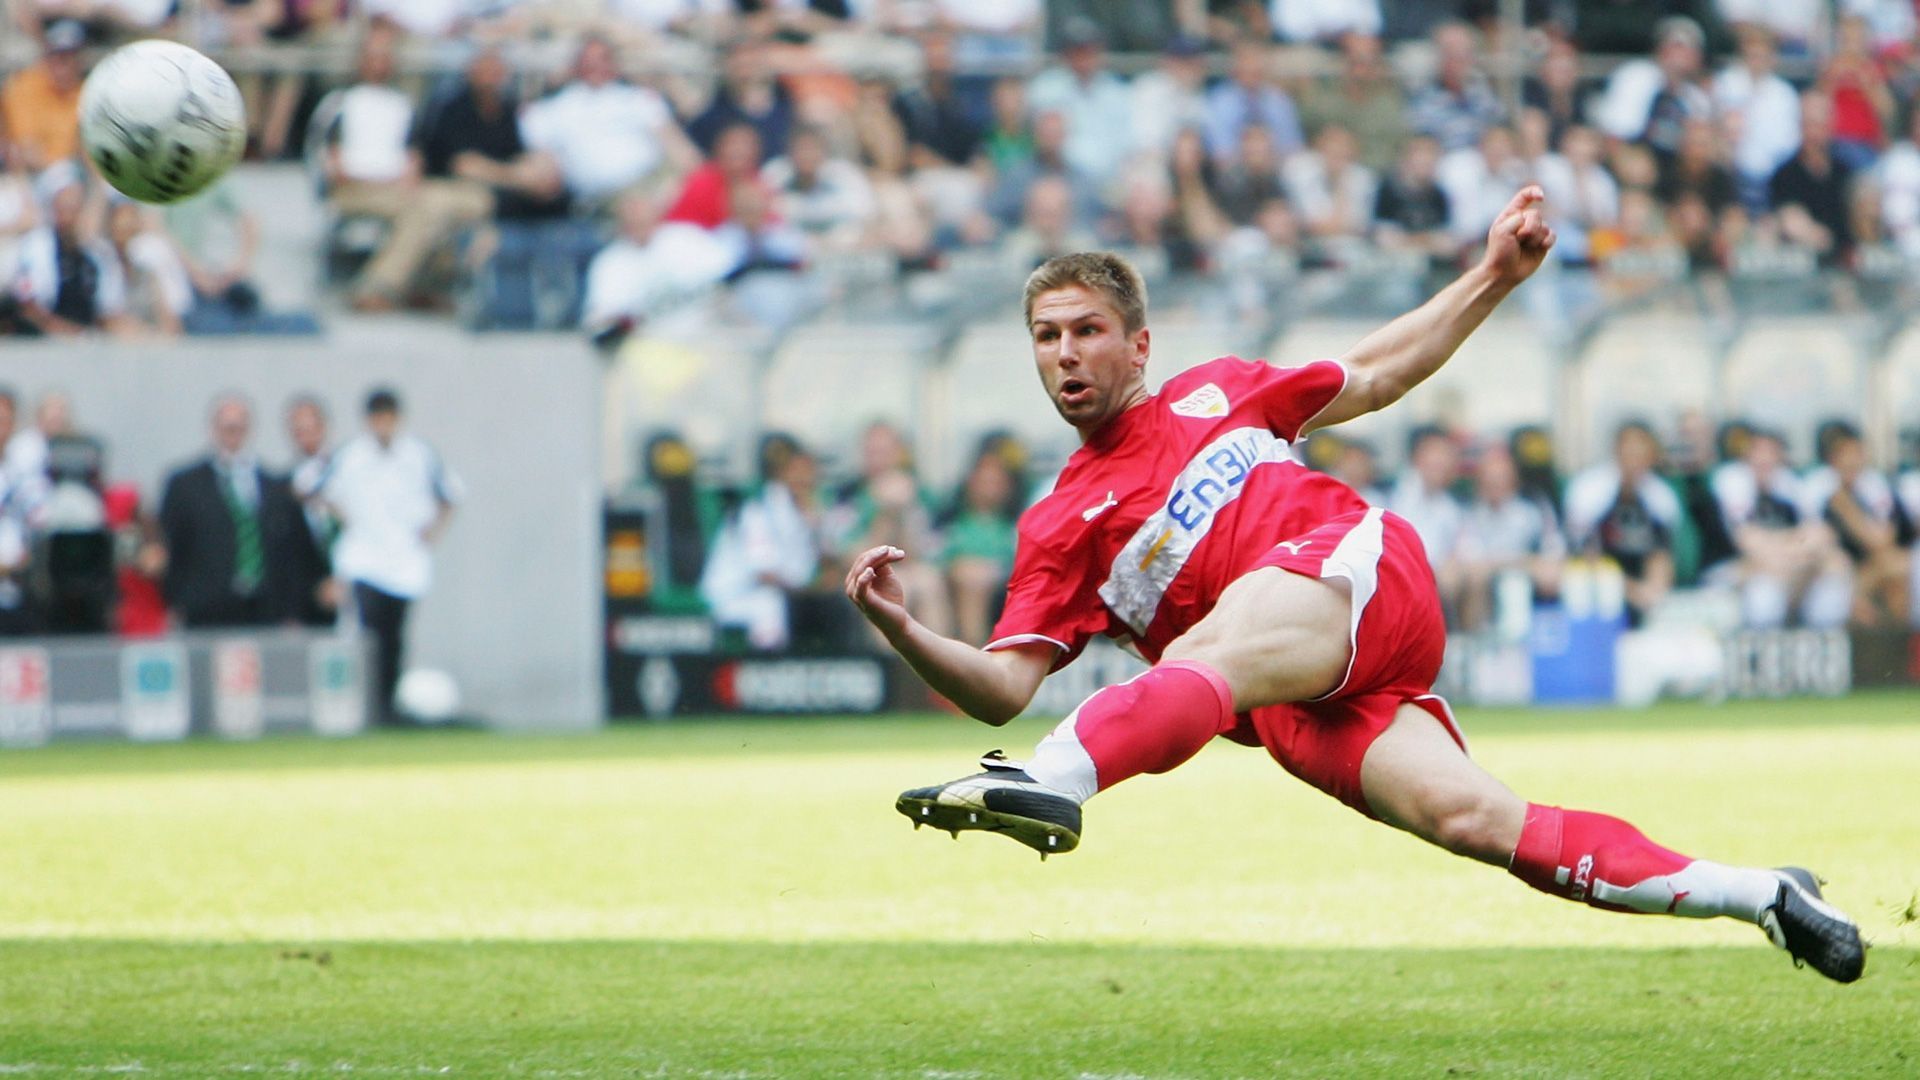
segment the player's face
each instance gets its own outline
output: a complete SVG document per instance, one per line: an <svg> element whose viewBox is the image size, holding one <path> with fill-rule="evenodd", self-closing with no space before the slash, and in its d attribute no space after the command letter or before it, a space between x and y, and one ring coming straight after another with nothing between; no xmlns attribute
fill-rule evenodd
<svg viewBox="0 0 1920 1080"><path fill-rule="evenodd" d="M1149 333L1144 327L1129 335L1118 312L1101 293L1081 285L1070 285L1035 297L1029 331L1041 383L1059 414L1085 436L1145 397L1144 372L1149 350Z"/></svg>

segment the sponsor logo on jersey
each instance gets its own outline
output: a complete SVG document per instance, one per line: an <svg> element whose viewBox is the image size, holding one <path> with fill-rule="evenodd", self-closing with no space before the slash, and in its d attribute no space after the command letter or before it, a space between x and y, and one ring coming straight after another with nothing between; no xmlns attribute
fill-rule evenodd
<svg viewBox="0 0 1920 1080"><path fill-rule="evenodd" d="M1143 523L1117 555L1099 595L1111 610L1137 633L1144 634L1166 590L1210 530L1219 512L1239 497L1251 472L1259 465L1294 460L1286 442L1264 428L1244 427L1227 431L1199 450L1172 482L1165 503Z"/></svg>
<svg viewBox="0 0 1920 1080"><path fill-rule="evenodd" d="M1312 540L1293 541L1284 541L1280 542L1275 546L1285 549L1291 555L1297 556L1304 549L1311 544Z"/></svg>
<svg viewBox="0 0 1920 1080"><path fill-rule="evenodd" d="M1178 415L1196 418L1215 418L1227 415L1231 405L1224 392L1215 383L1206 383L1171 405L1171 411Z"/></svg>
<svg viewBox="0 0 1920 1080"><path fill-rule="evenodd" d="M1581 856L1575 867L1571 884L1571 899L1578 901L1584 899L1587 893L1593 868L1593 858L1591 854Z"/></svg>

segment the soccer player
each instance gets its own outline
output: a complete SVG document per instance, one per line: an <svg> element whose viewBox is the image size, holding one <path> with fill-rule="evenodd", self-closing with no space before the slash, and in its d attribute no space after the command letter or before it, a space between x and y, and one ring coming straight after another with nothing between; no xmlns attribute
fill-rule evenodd
<svg viewBox="0 0 1920 1080"><path fill-rule="evenodd" d="M1855 923L1824 902L1811 872L1733 867L1672 852L1613 816L1526 802L1472 761L1446 703L1430 691L1443 659L1444 629L1433 576L1413 528L1296 460L1292 445L1308 432L1386 407L1437 370L1504 297L1537 269L1555 240L1541 213L1542 190L1529 185L1496 218L1481 262L1426 303L1362 340L1343 357L1288 370L1226 356L1182 373L1151 395L1143 382L1151 345L1141 276L1112 254L1074 254L1047 261L1026 282L1024 308L1043 389L1083 440L1049 495L1023 515L1008 600L992 641L980 649L929 632L910 616L893 565L907 554L889 545L863 552L845 578L848 597L932 688L984 723L1002 725L1027 706L1044 676L1075 658L1095 633L1127 639L1154 667L1132 680L1094 693L1045 737L1024 765L990 753L979 774L901 794L896 807L920 825L1001 832L1047 855L1077 846L1086 799L1139 773L1173 770L1217 735L1265 748L1284 768L1361 812L1456 853L1505 867L1532 888L1608 910L1747 919L1794 958L1843 983L1860 977L1865 950Z"/></svg>

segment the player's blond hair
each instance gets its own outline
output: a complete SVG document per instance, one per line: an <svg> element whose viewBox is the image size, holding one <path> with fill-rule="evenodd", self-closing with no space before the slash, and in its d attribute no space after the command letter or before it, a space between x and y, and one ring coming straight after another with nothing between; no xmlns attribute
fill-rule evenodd
<svg viewBox="0 0 1920 1080"><path fill-rule="evenodd" d="M1034 301L1043 293L1074 285L1085 287L1103 295L1116 309L1128 334L1135 333L1145 325L1147 302L1146 286L1140 272L1122 256L1109 252L1083 252L1054 257L1041 264L1028 278L1024 290L1024 308L1027 325L1031 327Z"/></svg>

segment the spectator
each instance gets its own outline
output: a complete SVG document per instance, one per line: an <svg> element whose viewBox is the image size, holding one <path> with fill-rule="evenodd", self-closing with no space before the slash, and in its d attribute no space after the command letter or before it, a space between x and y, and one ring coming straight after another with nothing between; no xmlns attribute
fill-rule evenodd
<svg viewBox="0 0 1920 1080"><path fill-rule="evenodd" d="M869 424L861 438L859 476L839 490L827 521L831 540L824 554L842 563L871 548L884 545L931 554L940 549L933 527L932 500L914 473L910 447L897 425L883 420ZM936 559L914 560L902 580L916 618L944 634L952 616Z"/></svg>
<svg viewBox="0 0 1920 1080"><path fill-rule="evenodd" d="M1644 144L1663 159L1676 151L1687 119L1711 117L1713 100L1698 84L1705 38L1698 23L1683 15L1662 19L1657 26L1654 58L1628 61L1613 70L1595 121L1606 134L1623 141Z"/></svg>
<svg viewBox="0 0 1920 1080"><path fill-rule="evenodd" d="M0 126L0 336L29 332L23 327L19 301L14 294L13 284L17 279L21 248L25 239L39 225L38 208L31 180L10 151L5 137L4 126Z"/></svg>
<svg viewBox="0 0 1920 1080"><path fill-rule="evenodd" d="M1495 126L1484 130L1477 148L1451 153L1442 159L1436 180L1447 194L1455 240L1464 247L1482 240L1513 192L1531 179L1534 169L1516 153L1513 133L1508 128Z"/></svg>
<svg viewBox="0 0 1920 1080"><path fill-rule="evenodd" d="M975 105L962 90L961 78L956 67L952 36L942 31L930 31L919 38L924 71L920 80L899 90L892 98L892 107L904 129L909 146L910 163L917 169L962 168L971 165L980 148L982 133L975 117Z"/></svg>
<svg viewBox="0 0 1920 1080"><path fill-rule="evenodd" d="M743 123L754 129L765 152L775 156L785 154L789 135L795 120L793 102L772 68L770 51L758 42L745 41L735 45L725 57L723 78L706 108L686 125L687 134L701 151L710 155L718 153L717 143L727 130Z"/></svg>
<svg viewBox="0 0 1920 1080"><path fill-rule="evenodd" d="M662 201L642 189L624 196L617 206L619 231L612 242L595 256L587 271L583 320L587 333L604 346L614 346L636 327L672 311L692 311L690 300L716 286L733 268L733 251L708 230L690 223L662 222Z"/></svg>
<svg viewBox="0 0 1920 1080"><path fill-rule="evenodd" d="M1751 214L1763 214L1767 207L1766 188L1775 171L1794 155L1801 142L1801 106L1795 89L1775 72L1777 60L1772 34L1757 26L1747 26L1739 31L1740 52L1738 61L1728 66L1713 82L1713 98L1733 136L1732 162L1740 184L1740 200Z"/></svg>
<svg viewBox="0 0 1920 1080"><path fill-rule="evenodd" d="M4 445L4 470L13 485L18 506L32 518L36 519L51 483L49 464L51 442L74 433L71 402L64 392L50 391L41 396L35 407L33 425L23 429L9 424L12 433Z"/></svg>
<svg viewBox="0 0 1920 1080"><path fill-rule="evenodd" d="M825 132L816 127L801 127L792 134L789 155L770 161L762 171L762 181L773 194L776 214L805 232L816 243L827 249L848 250L864 245L875 213L874 195L864 173L854 162L832 156Z"/></svg>
<svg viewBox="0 0 1920 1080"><path fill-rule="evenodd" d="M1613 461L1593 465L1573 478L1566 495L1566 522L1570 548L1581 556L1612 560L1625 578L1625 602L1630 625L1638 625L1668 595L1674 580L1673 541L1683 511L1673 490L1656 474L1661 447L1650 426L1638 420L1624 423L1615 436Z"/></svg>
<svg viewBox="0 0 1920 1080"><path fill-rule="evenodd" d="M1330 472L1332 476L1351 488L1370 504L1376 506L1387 506L1388 495L1379 485L1379 471L1377 455L1372 445L1364 440L1341 436Z"/></svg>
<svg viewBox="0 0 1920 1080"><path fill-rule="evenodd" d="M307 316L289 316L281 323L261 313L262 298L253 280L254 260L260 244L260 229L255 215L241 205L234 182L223 178L198 197L165 206L159 211L164 232L184 267L193 295L182 322L189 333L210 334L247 331L260 333L277 326L289 329L306 329L310 321Z"/></svg>
<svg viewBox="0 0 1920 1080"><path fill-rule="evenodd" d="M740 630L753 648L769 652L786 648L793 638L799 621L795 607L818 610L801 599L805 593L821 594L826 576L823 561L823 509L818 494L818 465L809 451L796 447L772 460L763 459L763 486L758 495L744 503L716 535L700 583L700 592L718 626Z"/></svg>
<svg viewBox="0 0 1920 1080"><path fill-rule="evenodd" d="M762 150L758 130L750 124L737 123L730 126L715 140L712 158L687 176L676 199L667 212L665 220L695 224L708 229L717 229L732 216L731 195L741 187L753 187L767 194L765 182L761 178Z"/></svg>
<svg viewBox="0 0 1920 1080"><path fill-rule="evenodd" d="M986 644L1012 568L1019 510L1016 474L1002 455L990 451L978 455L963 481L954 516L945 525L941 559L952 598L957 637L971 645Z"/></svg>
<svg viewBox="0 0 1920 1080"><path fill-rule="evenodd" d="M1032 158L1035 152L1031 112L1028 108L1026 84L1018 78L1007 77L994 81L989 97L989 120L981 138L981 150L986 162L995 174L1003 174Z"/></svg>
<svg viewBox="0 0 1920 1080"><path fill-rule="evenodd" d="M1410 123L1415 132L1434 138L1446 153L1469 149L1480 143L1485 132L1503 122L1505 114L1484 73L1478 69L1474 33L1465 23L1451 22L1435 28L1432 36L1439 66L1434 82L1415 94L1410 103Z"/></svg>
<svg viewBox="0 0 1920 1080"><path fill-rule="evenodd" d="M1065 161L1100 188L1113 180L1130 149L1127 139L1119 136L1130 129L1130 99L1126 84L1108 69L1104 35L1098 26L1084 19L1071 20L1061 37L1061 56L1065 66L1051 67L1035 76L1028 89L1029 104L1036 114L1049 111L1060 113L1066 125Z"/></svg>
<svg viewBox="0 0 1920 1080"><path fill-rule="evenodd" d="M1590 260L1592 235L1598 230L1611 230L1617 225L1619 210L1619 190L1613 178L1601 162L1602 144L1596 131L1577 125L1568 129L1557 153L1547 155L1536 164L1535 174L1547 197L1548 218L1558 237L1557 253L1563 262L1582 265Z"/></svg>
<svg viewBox="0 0 1920 1080"><path fill-rule="evenodd" d="M739 310L762 325L778 331L804 318L808 304L815 300L806 283L791 273L801 268L807 256L806 237L798 229L781 221L773 210L771 195L758 182L737 184L730 193L730 217L714 234L730 251L730 270L726 280L733 284L730 297Z"/></svg>
<svg viewBox="0 0 1920 1080"><path fill-rule="evenodd" d="M649 178L664 167L683 172L697 164L700 154L677 125L666 102L657 92L621 81L612 43L604 37L589 35L582 41L576 56L573 79L553 95L527 105L520 118L520 133L527 148L552 155L573 197L595 207L612 202L622 191Z"/></svg>
<svg viewBox="0 0 1920 1080"><path fill-rule="evenodd" d="M1205 40L1177 34L1165 42L1156 69L1135 77L1130 88L1130 113L1134 152L1162 160L1167 156L1178 132L1189 127L1203 127L1206 121L1207 50Z"/></svg>
<svg viewBox="0 0 1920 1080"><path fill-rule="evenodd" d="M1776 171L1769 183L1769 201L1774 211L1773 224L1779 236L1788 243L1816 253L1828 265L1849 257L1853 243L1848 202L1852 171L1833 154L1831 135L1831 106L1826 98L1811 92L1802 96L1802 142L1799 152Z"/></svg>
<svg viewBox="0 0 1920 1080"><path fill-rule="evenodd" d="M1920 105L1909 110L1907 137L1892 146L1876 166L1876 176L1880 189L1884 226L1896 246L1910 259L1920 259Z"/></svg>
<svg viewBox="0 0 1920 1080"><path fill-rule="evenodd" d="M1546 53L1536 72L1523 78L1521 98L1524 110L1544 117L1547 122L1549 145L1559 146L1566 130L1574 126L1589 124L1590 85L1580 75L1580 55L1572 40L1561 37L1549 39Z"/></svg>
<svg viewBox="0 0 1920 1080"><path fill-rule="evenodd" d="M1308 137L1314 137L1329 124L1337 123L1349 130L1358 143L1358 161L1379 175L1390 169L1408 134L1405 96L1383 60L1379 38L1369 34L1349 33L1341 37L1342 73L1334 80L1314 81L1302 92L1298 109Z"/></svg>
<svg viewBox="0 0 1920 1080"><path fill-rule="evenodd" d="M1294 102L1271 78L1269 49L1258 42L1241 39L1232 48L1228 78L1216 84L1207 96L1207 148L1217 165L1225 166L1244 150L1244 130L1254 127L1261 128L1276 159L1300 150L1305 141Z"/></svg>
<svg viewBox="0 0 1920 1080"><path fill-rule="evenodd" d="M207 457L173 471L166 481L158 515L166 552L163 591L168 606L188 629L269 625L294 616L296 571L311 545L298 506L284 480L264 469L250 448L251 408L237 393L216 398L210 416L213 449Z"/></svg>
<svg viewBox="0 0 1920 1080"><path fill-rule="evenodd" d="M422 179L420 154L408 144L415 113L408 97L392 85L395 46L392 33L375 24L360 44L356 83L339 97L335 144L327 149L326 166L331 202L338 213L378 218L390 224L387 235L352 287L352 305L362 312L391 311L402 302L425 294L415 292L418 276L431 256L459 231L487 218L493 210L492 196L486 189L452 181Z"/></svg>
<svg viewBox="0 0 1920 1080"><path fill-rule="evenodd" d="M1821 46L1820 38L1825 36L1828 4L1815 0L1716 0L1717 15L1739 36L1749 32L1758 32L1778 41L1788 55L1801 59L1810 58Z"/></svg>
<svg viewBox="0 0 1920 1080"><path fill-rule="evenodd" d="M1408 140L1394 169L1380 185L1374 208L1374 236L1377 243L1386 248L1422 251L1435 260L1449 258L1456 250L1448 196L1437 182L1436 174L1440 159L1439 143L1430 137L1419 134Z"/></svg>
<svg viewBox="0 0 1920 1080"><path fill-rule="evenodd" d="M1467 630L1481 629L1502 614L1496 584L1509 577L1525 581L1529 597L1552 597L1558 594L1560 570L1565 557L1565 543L1550 508L1520 493L1518 470L1508 448L1496 444L1483 451L1474 472L1474 497L1464 514L1450 577L1457 581L1460 625Z"/></svg>
<svg viewBox="0 0 1920 1080"><path fill-rule="evenodd" d="M111 248L89 234L84 225L86 195L78 176L56 187L49 199L49 221L26 237L21 245L18 273L19 318L15 328L31 335L71 336L98 328L122 336L137 332L139 326L125 314L125 282Z"/></svg>
<svg viewBox="0 0 1920 1080"><path fill-rule="evenodd" d="M1066 118L1056 110L1045 110L1033 117L1031 154L1026 159L1009 164L1000 173L986 203L986 211L1003 226L1016 225L1024 212L1030 191L1041 179L1057 179L1064 183L1072 194L1072 213L1076 224L1088 224L1097 216L1100 200L1095 179L1083 171L1067 156L1068 128Z"/></svg>
<svg viewBox="0 0 1920 1080"><path fill-rule="evenodd" d="M1406 519L1420 536L1430 563L1437 571L1451 563L1464 519L1464 507L1451 490L1460 477L1460 453L1451 436L1437 426L1421 426L1409 435L1407 465L1388 497L1386 508Z"/></svg>
<svg viewBox="0 0 1920 1080"><path fill-rule="evenodd" d="M1382 21L1380 0L1268 0L1269 19L1275 34L1282 42L1329 45L1354 36L1376 36L1381 32Z"/></svg>
<svg viewBox="0 0 1920 1080"><path fill-rule="evenodd" d="M897 258L902 269L925 269L934 261L935 229L908 179L909 153L905 130L891 107L891 86L882 79L869 78L862 81L857 95L853 119L861 156L875 200L877 240ZM950 208L954 218L942 224L969 222L979 230L977 241L992 237L994 229L973 203L963 203ZM977 193L969 191L966 198L973 200Z"/></svg>
<svg viewBox="0 0 1920 1080"><path fill-rule="evenodd" d="M31 553L29 515L31 494L0 456L0 638L33 633L38 629L39 620L27 592ZM0 386L0 448L5 448L15 434L18 400L12 388Z"/></svg>
<svg viewBox="0 0 1920 1080"><path fill-rule="evenodd" d="M365 406L366 430L339 448L320 488L320 495L340 521L341 531L332 552L334 572L348 589L357 626L373 634L376 646L373 675L375 716L382 723L396 720L394 692L403 669L405 625L411 605L425 595L432 582L432 548L447 529L461 494L460 484L427 442L402 430L401 404L393 391L382 388L370 392Z"/></svg>
<svg viewBox="0 0 1920 1080"><path fill-rule="evenodd" d="M315 395L300 394L289 401L285 415L287 435L296 453L287 474L290 491L299 503L310 542L304 553L307 557L296 565L292 590L295 620L309 626L324 627L336 624L340 591L331 573L331 549L340 527L319 493L334 456L328 440L328 411Z"/></svg>
<svg viewBox="0 0 1920 1080"><path fill-rule="evenodd" d="M1021 224L1002 241L1002 252L1006 265L1023 275L1049 258L1078 251L1091 250L1097 246L1094 236L1077 224L1074 209L1074 193L1067 181L1058 177L1042 177L1028 189Z"/></svg>
<svg viewBox="0 0 1920 1080"><path fill-rule="evenodd" d="M1676 552L1676 582L1683 586L1695 584L1702 572L1735 557L1735 547L1713 487L1715 471L1723 464L1711 423L1700 409L1683 410L1677 422L1677 439L1667 478L1682 503L1684 525L1693 538L1692 550Z"/></svg>
<svg viewBox="0 0 1920 1080"><path fill-rule="evenodd" d="M1221 165L1216 166L1213 194L1218 205L1228 221L1237 226L1251 225L1263 205L1273 200L1286 201L1285 191L1280 179L1280 160L1270 133L1263 125L1249 125L1240 131L1238 153Z"/></svg>
<svg viewBox="0 0 1920 1080"><path fill-rule="evenodd" d="M1854 565L1853 621L1862 626L1908 627L1911 615L1911 550L1920 534L1883 473L1869 467L1865 444L1858 430L1845 420L1822 424L1817 441L1822 467L1807 476L1804 502L1809 513L1832 528L1841 548Z"/></svg>
<svg viewBox="0 0 1920 1080"><path fill-rule="evenodd" d="M1690 263L1697 272L1722 266L1729 250L1746 231L1747 219L1733 174L1724 166L1717 127L1709 120L1689 121L1677 154L1660 169L1653 195L1665 206L1669 233L1688 251Z"/></svg>
<svg viewBox="0 0 1920 1080"><path fill-rule="evenodd" d="M467 64L462 82L452 97L426 117L418 138L424 176L441 181L459 181L486 189L492 196L494 217L506 222L552 218L566 213L568 201L565 182L552 155L529 150L523 140L509 83L512 73L498 46L482 48Z"/></svg>
<svg viewBox="0 0 1920 1080"><path fill-rule="evenodd" d="M1848 616L1851 587L1847 570L1824 527L1803 517L1798 480L1787 467L1784 440L1776 433L1756 429L1748 438L1743 459L1722 464L1712 475L1712 489L1724 531L1734 546L1736 558L1709 567L1709 580L1721 579L1739 589L1744 625L1757 629L1778 629L1798 610L1802 624L1820 629L1844 624Z"/></svg>
<svg viewBox="0 0 1920 1080"><path fill-rule="evenodd" d="M1313 149L1291 157L1284 167L1286 189L1306 231L1324 247L1334 250L1364 237L1369 230L1380 184L1377 174L1356 160L1358 148L1352 133L1339 124L1328 124L1315 136Z"/></svg>
<svg viewBox="0 0 1920 1080"><path fill-rule="evenodd" d="M1176 231L1195 246L1195 256L1204 263L1217 242L1226 234L1230 224L1212 194L1212 165L1206 153L1204 138L1198 128L1184 128L1176 135L1170 154L1170 170L1178 225Z"/></svg>
<svg viewBox="0 0 1920 1080"><path fill-rule="evenodd" d="M1109 226L1108 234L1109 246L1121 251L1149 276L1167 271L1186 272L1200 268L1203 258L1201 248L1186 231L1176 203L1174 189L1165 171L1156 165L1144 163L1128 170L1122 182L1121 204Z"/></svg>
<svg viewBox="0 0 1920 1080"><path fill-rule="evenodd" d="M57 20L46 25L42 57L35 63L16 72L0 86L0 135L10 141L10 155L30 173L36 174L56 164L76 159L80 153L78 113L83 74L81 51L85 44L85 30L73 20Z"/></svg>
<svg viewBox="0 0 1920 1080"><path fill-rule="evenodd" d="M183 318L193 305L193 292L188 273L170 239L154 225L152 213L140 204L129 201L117 201L110 206L107 220L108 244L118 265L119 273L126 285L126 318L141 332L163 337L176 337L182 332Z"/></svg>
<svg viewBox="0 0 1920 1080"><path fill-rule="evenodd" d="M1834 51L1822 71L1814 92L1824 95L1830 102L1832 154L1855 173L1870 168L1886 145L1888 130L1897 123L1897 103L1872 49L1867 23L1857 15L1845 15L1839 19Z"/></svg>

